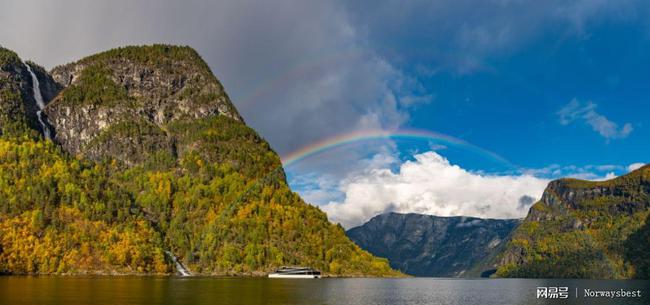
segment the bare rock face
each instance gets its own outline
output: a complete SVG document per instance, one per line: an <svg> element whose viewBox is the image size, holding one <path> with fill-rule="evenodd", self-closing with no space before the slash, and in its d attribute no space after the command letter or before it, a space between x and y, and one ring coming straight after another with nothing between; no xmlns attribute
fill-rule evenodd
<svg viewBox="0 0 650 305"><path fill-rule="evenodd" d="M639 194L646 194L650 193L650 185L639 183L617 183L613 182L595 183L568 178L566 179L561 179L550 182L542 196L541 201L544 205L553 209L553 213L541 213L532 209L529 218L533 220L539 220L542 218L553 218L548 215L554 214L558 214L566 215L568 212L588 207L590 202L611 198L617 200L611 200L611 204L606 205L610 213L615 214L632 214L645 209L648 205Z"/></svg>
<svg viewBox="0 0 650 305"><path fill-rule="evenodd" d="M76 62L54 68L51 74L56 83L64 88L44 110L56 132L55 140L67 151L75 155L82 155L96 160L112 158L131 164L140 162L149 155L162 151L174 155L174 144L176 140L168 132L168 127L176 122L222 116L244 123L232 104L223 87L197 53L192 48L162 45L128 47L111 50L85 58Z"/></svg>

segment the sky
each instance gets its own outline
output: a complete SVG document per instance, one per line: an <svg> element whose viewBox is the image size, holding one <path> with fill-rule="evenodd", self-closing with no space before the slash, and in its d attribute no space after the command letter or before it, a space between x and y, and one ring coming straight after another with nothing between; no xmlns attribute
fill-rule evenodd
<svg viewBox="0 0 650 305"><path fill-rule="evenodd" d="M351 228L380 213L392 211L499 218L524 217L530 205L539 199L548 180L565 177L599 180L622 175L648 161L650 149L650 85L650 4L646 1L526 1L520 0L456 1L286 1L168 1L0 0L0 44L48 68L100 51L124 45L159 43L191 45L202 55L222 83L248 125L256 129L284 159L290 185L308 202L320 206L332 220Z"/></svg>

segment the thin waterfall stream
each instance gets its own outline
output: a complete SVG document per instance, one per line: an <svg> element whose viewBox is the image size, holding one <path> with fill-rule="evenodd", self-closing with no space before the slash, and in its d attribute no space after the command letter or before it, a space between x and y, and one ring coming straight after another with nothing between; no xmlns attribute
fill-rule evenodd
<svg viewBox="0 0 650 305"><path fill-rule="evenodd" d="M42 116L42 112L45 106L42 95L40 89L40 84L37 77L31 68L29 64L25 63L24 64L27 70L30 74L32 79L32 83L33 95L37 106L39 111L36 112L38 121L42 128L45 138L52 140L51 135L52 133L49 127L46 123ZM174 254L170 251L165 251L166 254L169 255L172 260L173 261L178 272L182 276L190 276L192 275L190 271L184 267Z"/></svg>
<svg viewBox="0 0 650 305"><path fill-rule="evenodd" d="M174 263L178 272L179 272L181 276L190 276L192 275L190 271L183 266L174 254L170 251L165 251L166 254L170 256L170 257Z"/></svg>
<svg viewBox="0 0 650 305"><path fill-rule="evenodd" d="M36 102L37 108L38 106L38 111L36 112L38 121L42 127L43 133L46 138L51 140L51 131L49 127L45 122L42 117L42 111L45 106L40 89L40 84L37 77L31 68L29 64L25 63L24 64L26 68L30 74L32 79L32 83L33 95Z"/></svg>

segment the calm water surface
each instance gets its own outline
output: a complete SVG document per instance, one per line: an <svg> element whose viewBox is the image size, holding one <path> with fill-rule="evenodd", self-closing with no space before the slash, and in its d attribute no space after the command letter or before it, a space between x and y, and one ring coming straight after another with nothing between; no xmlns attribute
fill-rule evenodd
<svg viewBox="0 0 650 305"><path fill-rule="evenodd" d="M253 278L189 278L167 277L30 277L6 276L0 278L0 304L63 304L67 305L84 304L151 304L240 304L245 305L268 304L348 304L353 305L438 304L479 305L500 304L650 304L650 281L545 280L513 279L478 279L474 280L422 278L398 279L330 279L300 280ZM597 299L584 299L584 288L595 290L600 289L614 289L641 290L644 297L611 300ZM568 300L550 300L536 299L536 289L540 286L567 286L571 292ZM576 287L579 295L576 299Z"/></svg>

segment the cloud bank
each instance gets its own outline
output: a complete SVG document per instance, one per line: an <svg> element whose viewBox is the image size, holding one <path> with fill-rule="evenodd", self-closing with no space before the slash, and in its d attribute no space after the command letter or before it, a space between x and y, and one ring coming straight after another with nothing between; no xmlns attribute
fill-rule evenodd
<svg viewBox="0 0 650 305"><path fill-rule="evenodd" d="M535 177L531 175L519 175L505 176L476 174L451 163L436 152L427 152L413 156L415 160L403 162L396 171L386 168L377 168L351 176L343 181L340 186L340 191L346 195L342 202L333 201L320 207L329 214L332 221L341 223L345 228L359 225L376 215L392 211L397 212L410 212L444 216L470 216L488 218L517 218L525 216L531 204L540 198L549 180Z"/></svg>

